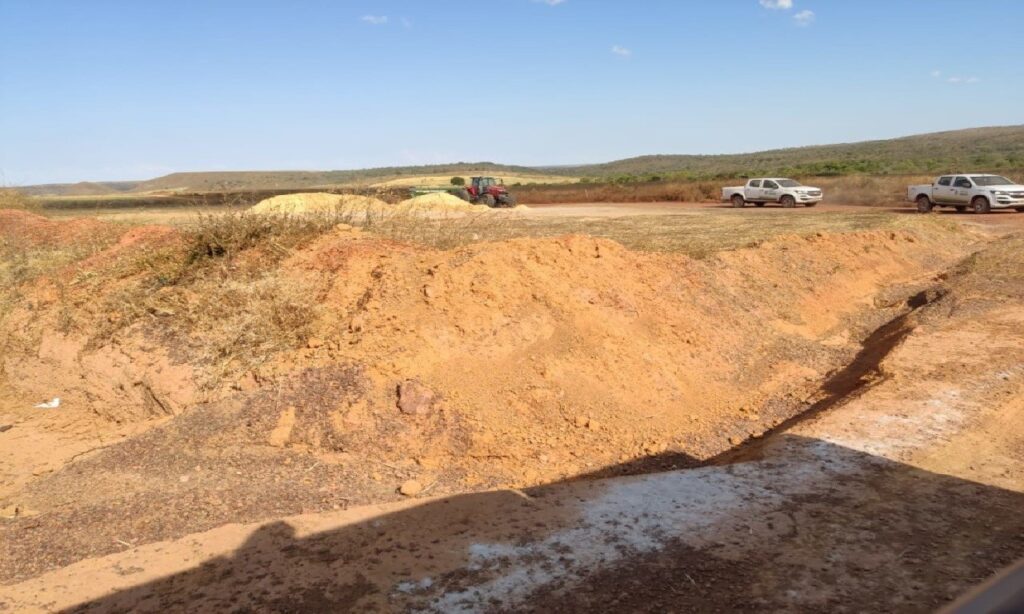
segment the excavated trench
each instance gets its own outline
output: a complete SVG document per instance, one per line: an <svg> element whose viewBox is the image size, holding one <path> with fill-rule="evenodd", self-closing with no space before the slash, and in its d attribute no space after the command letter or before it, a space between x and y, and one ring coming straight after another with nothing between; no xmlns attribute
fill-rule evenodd
<svg viewBox="0 0 1024 614"><path fill-rule="evenodd" d="M719 466L762 459L765 448L773 436L783 433L802 423L811 421L833 408L853 400L888 379L881 368L883 362L915 328L914 317L918 310L943 297L943 290L934 288L917 292L906 299L903 311L867 336L861 343L861 348L850 363L831 374L819 387L824 396L801 412L796 414L764 433L761 437L752 439L732 449L702 463L697 466Z"/></svg>
<svg viewBox="0 0 1024 614"><path fill-rule="evenodd" d="M860 348L848 363L832 370L812 394L817 400L802 408L790 409L788 417L762 433L710 458L701 459L685 454L665 454L652 458L643 458L607 469L581 475L569 481L578 481L657 473L674 470L726 465L761 460L774 437L790 430L800 424L814 420L831 409L850 402L888 379L880 366L915 328L915 316L919 310L943 297L946 291L940 287L932 287L923 290L916 288L902 300L896 302L899 306L895 315L873 330L860 343ZM769 405L777 400L771 399L764 404Z"/></svg>

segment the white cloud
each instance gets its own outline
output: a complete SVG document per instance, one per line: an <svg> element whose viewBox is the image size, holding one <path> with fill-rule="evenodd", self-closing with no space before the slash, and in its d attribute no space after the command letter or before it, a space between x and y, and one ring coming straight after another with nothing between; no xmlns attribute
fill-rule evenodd
<svg viewBox="0 0 1024 614"><path fill-rule="evenodd" d="M793 0L759 0L760 5L765 8L775 10L789 10L793 8Z"/></svg>
<svg viewBox="0 0 1024 614"><path fill-rule="evenodd" d="M383 25L388 23L389 19L387 16L365 15L361 17L361 21L373 25Z"/></svg>
<svg viewBox="0 0 1024 614"><path fill-rule="evenodd" d="M799 26L808 26L813 23L815 19L815 15L813 11L807 10L802 10L794 15L793 17L796 22Z"/></svg>
<svg viewBox="0 0 1024 614"><path fill-rule="evenodd" d="M942 72L938 70L934 70L930 73L933 78L939 78L942 76Z"/></svg>
<svg viewBox="0 0 1024 614"><path fill-rule="evenodd" d="M568 0L532 0L533 2L546 4L550 6L556 6L563 3Z"/></svg>
<svg viewBox="0 0 1024 614"><path fill-rule="evenodd" d="M612 53L622 57L629 57L632 55L632 51L628 48L618 45L614 45L610 48Z"/></svg>
<svg viewBox="0 0 1024 614"><path fill-rule="evenodd" d="M966 82L969 83L977 83L981 81L981 79L973 76L968 78Z"/></svg>
<svg viewBox="0 0 1024 614"><path fill-rule="evenodd" d="M948 78L947 82L951 84L972 84L981 82L980 78L974 76L963 78L965 77L954 76Z"/></svg>

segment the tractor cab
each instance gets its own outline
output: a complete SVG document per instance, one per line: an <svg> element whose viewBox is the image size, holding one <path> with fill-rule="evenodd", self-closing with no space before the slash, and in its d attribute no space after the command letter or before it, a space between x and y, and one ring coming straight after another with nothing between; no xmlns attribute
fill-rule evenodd
<svg viewBox="0 0 1024 614"><path fill-rule="evenodd" d="M474 194L479 195L490 193L497 193L506 191L503 184L499 181L492 177L472 177L471 184L472 188L471 192Z"/></svg>

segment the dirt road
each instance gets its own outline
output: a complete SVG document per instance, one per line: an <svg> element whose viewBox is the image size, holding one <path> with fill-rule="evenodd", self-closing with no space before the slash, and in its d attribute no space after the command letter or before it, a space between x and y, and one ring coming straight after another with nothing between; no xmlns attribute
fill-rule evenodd
<svg viewBox="0 0 1024 614"><path fill-rule="evenodd" d="M737 215L756 216L826 215L830 213L845 213L856 212L875 213L884 212L896 215L921 215L912 207L886 207L836 204L820 204L812 208L802 207L787 209L777 206L768 206L761 208L751 206L735 210L730 204L715 203L657 202L653 203L584 203L547 205L543 204L529 205L528 215L542 217L611 217L645 215L692 215L704 212L733 212ZM996 211L984 216L941 209L934 211L931 215L959 222L1001 228L1024 229L1024 214L1013 211Z"/></svg>

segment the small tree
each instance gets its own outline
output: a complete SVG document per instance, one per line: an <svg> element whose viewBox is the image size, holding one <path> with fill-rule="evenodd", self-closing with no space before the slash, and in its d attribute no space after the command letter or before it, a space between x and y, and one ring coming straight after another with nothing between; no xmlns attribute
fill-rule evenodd
<svg viewBox="0 0 1024 614"><path fill-rule="evenodd" d="M465 182L464 178L459 176L451 177L450 183L454 186L464 186Z"/></svg>

